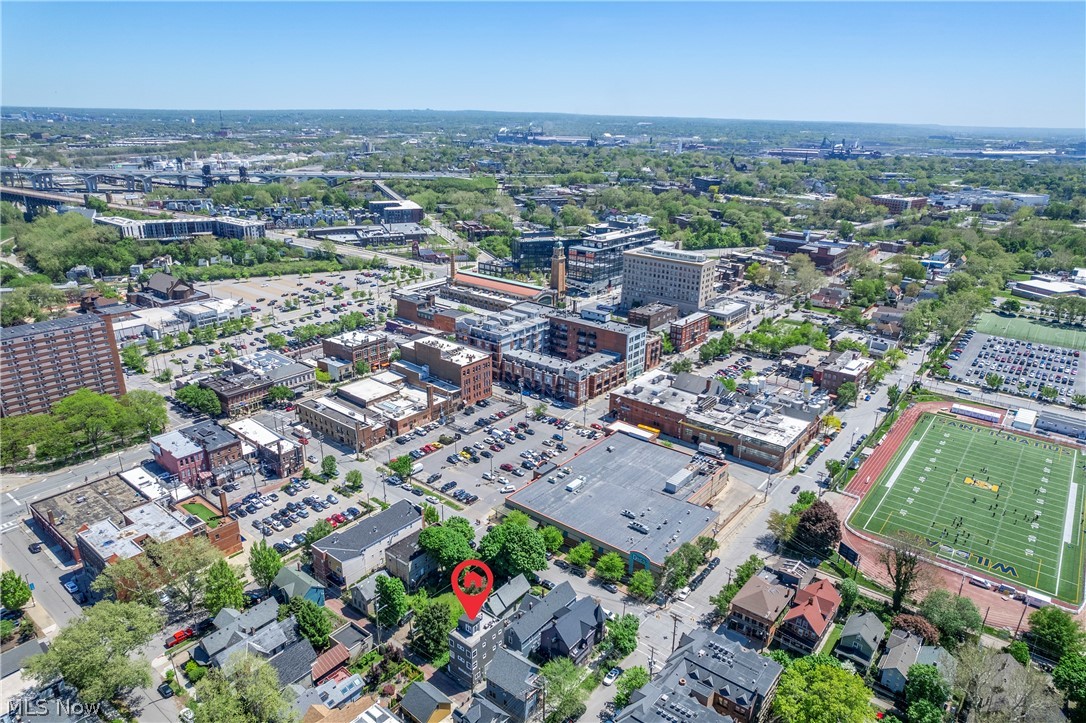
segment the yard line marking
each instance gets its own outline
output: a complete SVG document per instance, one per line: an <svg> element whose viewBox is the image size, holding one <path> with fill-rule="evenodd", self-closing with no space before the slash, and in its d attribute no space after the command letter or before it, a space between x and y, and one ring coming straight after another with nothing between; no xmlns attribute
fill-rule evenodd
<svg viewBox="0 0 1086 723"><path fill-rule="evenodd" d="M883 498L876 507L871 516L872 519L877 519L878 512L882 504L885 500L897 479L902 473L909 462L912 455L920 444L920 440L915 440L910 445L905 454L899 462L885 486L886 492Z"/></svg>

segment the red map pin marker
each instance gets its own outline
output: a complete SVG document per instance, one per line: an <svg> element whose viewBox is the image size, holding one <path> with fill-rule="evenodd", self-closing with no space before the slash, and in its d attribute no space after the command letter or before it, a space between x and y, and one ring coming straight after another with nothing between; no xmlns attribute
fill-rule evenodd
<svg viewBox="0 0 1086 723"><path fill-rule="evenodd" d="M483 561L472 559L461 563L452 571L451 582L453 591L470 619L478 617L482 607L493 588L493 573Z"/></svg>

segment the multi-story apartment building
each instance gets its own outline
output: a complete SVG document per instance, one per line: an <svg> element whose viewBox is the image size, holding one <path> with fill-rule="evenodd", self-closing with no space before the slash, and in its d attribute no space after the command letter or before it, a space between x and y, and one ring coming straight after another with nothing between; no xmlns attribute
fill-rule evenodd
<svg viewBox="0 0 1086 723"><path fill-rule="evenodd" d="M264 221L252 220L224 217L200 219L161 219L135 220L121 217L105 216L96 216L93 222L117 229L122 238L149 239L161 239L191 236L201 234L210 234L217 237L247 239L265 237L266 225Z"/></svg>
<svg viewBox="0 0 1086 723"><path fill-rule="evenodd" d="M669 327L669 338L675 350L679 352L683 352L701 344L708 338L710 326L710 318L708 314L701 312L697 312L672 322Z"/></svg>
<svg viewBox="0 0 1086 723"><path fill-rule="evenodd" d="M731 602L726 623L728 629L736 631L743 635L754 644L755 649L761 649L767 646L774 636L783 613L788 607L794 592L789 588L756 575L748 580L736 594Z"/></svg>
<svg viewBox="0 0 1086 723"><path fill-rule="evenodd" d="M491 395L493 377L490 354L436 337L424 337L398 344L401 357L395 364L396 369L405 375L410 382L425 386L429 377L434 377L459 389L460 402L464 405L471 405Z"/></svg>
<svg viewBox="0 0 1086 723"><path fill-rule="evenodd" d="M625 250L624 255L621 306L625 308L635 307L654 302L659 302L678 307L681 314L690 314L708 306L714 287L716 259L704 254L655 246Z"/></svg>
<svg viewBox="0 0 1086 723"><path fill-rule="evenodd" d="M600 224L589 228L579 244L568 246L568 282L570 286L592 290L601 288L613 283L620 283L623 275L624 251L650 244L659 238L656 230L648 227L614 230L605 224Z"/></svg>
<svg viewBox="0 0 1086 723"><path fill-rule="evenodd" d="M515 268L522 273L550 268L555 245L561 244L568 258L568 249L572 246L577 244L577 239L548 236L523 236L512 239L510 246L511 250L510 257Z"/></svg>
<svg viewBox="0 0 1086 723"><path fill-rule="evenodd" d="M555 355L574 361L599 352L611 352L619 355L626 363L626 375L629 380L658 364L660 342L658 337L650 338L647 329L617 322L605 321L592 321L570 312L556 311L550 315L550 351Z"/></svg>
<svg viewBox="0 0 1086 723"><path fill-rule="evenodd" d="M0 329L0 373L3 377L4 392L0 401L0 417L47 412L54 403L82 388L118 397L126 393L120 358L114 342L114 332L109 318L92 314L81 314L58 319Z"/></svg>
<svg viewBox="0 0 1086 723"><path fill-rule="evenodd" d="M883 206L887 208L890 214L895 215L903 213L908 210L918 210L924 208L928 202L928 197L908 197L897 194L881 194L871 196L870 199L874 204Z"/></svg>
<svg viewBox="0 0 1086 723"><path fill-rule="evenodd" d="M458 341L491 354L493 373L498 376L502 367L503 354L513 350L540 352L546 350L549 345L550 322L546 315L552 309L526 301L499 312L481 312L456 318L456 335Z"/></svg>
<svg viewBox="0 0 1086 723"><path fill-rule="evenodd" d="M527 351L513 350L504 355L499 379L506 384L513 387L523 384L524 388L573 405L578 405L620 386L626 382L626 363L616 354L608 351L592 354L576 361Z"/></svg>
<svg viewBox="0 0 1086 723"><path fill-rule="evenodd" d="M349 362L352 366L360 362L366 362L371 370L377 370L388 366L393 348L388 336L384 334L359 331L348 331L322 341L322 350L325 355Z"/></svg>

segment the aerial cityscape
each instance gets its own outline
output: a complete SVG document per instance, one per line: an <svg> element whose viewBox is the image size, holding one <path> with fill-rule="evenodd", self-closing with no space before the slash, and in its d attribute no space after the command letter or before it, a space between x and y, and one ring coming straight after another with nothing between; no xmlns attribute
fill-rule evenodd
<svg viewBox="0 0 1086 723"><path fill-rule="evenodd" d="M1086 7L1080 3L47 3L3 2L0 140L0 721L199 723L1037 723L1086 721Z"/></svg>

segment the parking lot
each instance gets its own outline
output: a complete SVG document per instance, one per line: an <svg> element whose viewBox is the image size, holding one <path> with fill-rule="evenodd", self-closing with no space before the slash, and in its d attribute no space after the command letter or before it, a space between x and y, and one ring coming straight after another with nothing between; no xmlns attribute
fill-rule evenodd
<svg viewBox="0 0 1086 723"><path fill-rule="evenodd" d="M1081 351L988 335L970 330L959 337L945 366L949 370L951 382L986 387L986 377L992 373L1002 377L1001 392L1035 400L1039 398L1041 388L1047 386L1057 390L1057 396L1052 401L1062 404L1069 404L1073 395L1086 393L1086 376L1079 373Z"/></svg>

